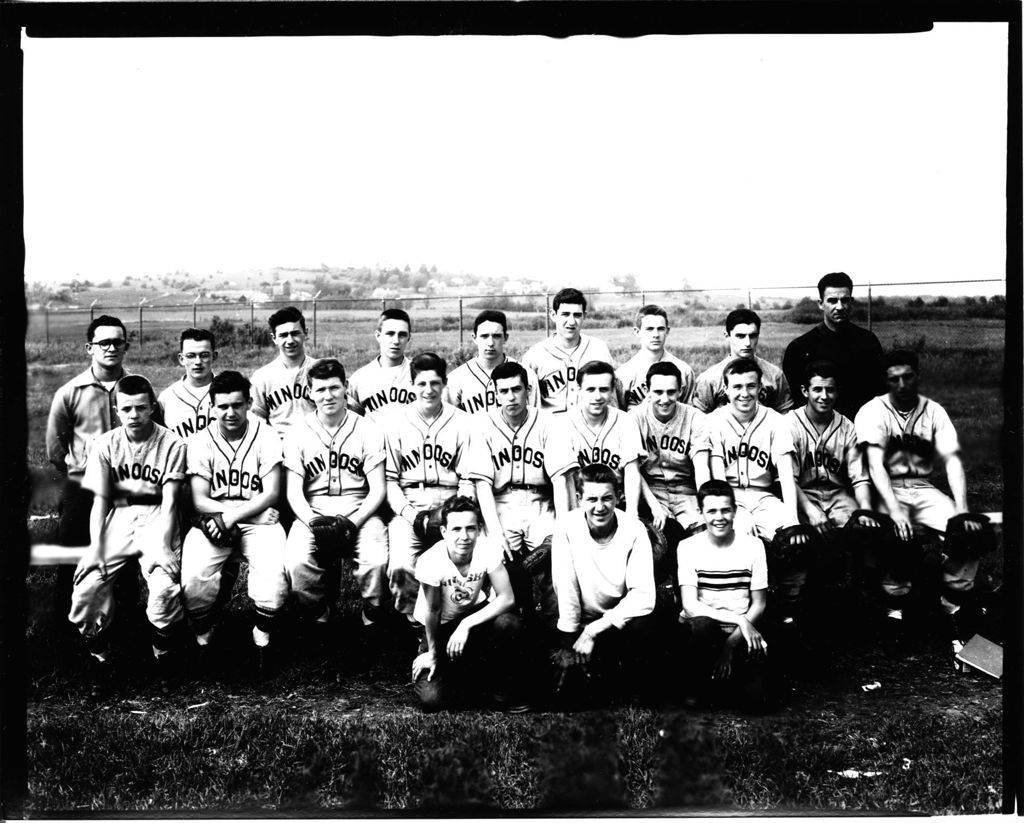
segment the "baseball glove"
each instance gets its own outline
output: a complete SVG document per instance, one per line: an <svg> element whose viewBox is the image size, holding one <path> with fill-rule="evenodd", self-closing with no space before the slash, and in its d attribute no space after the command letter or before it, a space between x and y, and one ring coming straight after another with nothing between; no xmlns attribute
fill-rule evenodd
<svg viewBox="0 0 1024 823"><path fill-rule="evenodd" d="M769 562L783 569L797 569L807 567L820 547L820 535L814 528L807 525L795 525L779 529L771 542Z"/></svg>
<svg viewBox="0 0 1024 823"><path fill-rule="evenodd" d="M532 575L536 573L544 564L550 560L550 543L546 541L538 548L531 552L521 554L521 560L523 568Z"/></svg>
<svg viewBox="0 0 1024 823"><path fill-rule="evenodd" d="M441 517L441 506L432 509L421 511L416 514L413 525L414 532L426 548L443 539L440 530L442 524Z"/></svg>
<svg viewBox="0 0 1024 823"><path fill-rule="evenodd" d="M974 560L993 551L996 543L995 531L986 515L965 513L950 518L947 523L944 553L950 558L956 560ZM966 531L965 524L969 522L977 523L981 526L980 530Z"/></svg>
<svg viewBox="0 0 1024 823"><path fill-rule="evenodd" d="M209 541L215 545L226 548L236 548L240 545L241 537L241 531L237 524L229 530L224 522L222 512L203 514L196 513L193 524L202 531ZM218 533L214 533L215 527Z"/></svg>
<svg viewBox="0 0 1024 823"><path fill-rule="evenodd" d="M358 537L358 529L348 518L342 515L327 516L326 514L312 518L309 522L309 529L313 536L315 547L315 554L325 557L350 559L355 557Z"/></svg>

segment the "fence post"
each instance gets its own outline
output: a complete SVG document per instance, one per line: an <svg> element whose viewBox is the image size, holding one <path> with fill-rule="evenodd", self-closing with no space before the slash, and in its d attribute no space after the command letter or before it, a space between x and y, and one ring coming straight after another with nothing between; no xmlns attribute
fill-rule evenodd
<svg viewBox="0 0 1024 823"><path fill-rule="evenodd" d="M550 336L550 294L546 292L545 295L545 336Z"/></svg>
<svg viewBox="0 0 1024 823"><path fill-rule="evenodd" d="M45 339L48 347L50 343L50 324L49 320L50 314L50 308L49 304L44 305L45 329Z"/></svg>
<svg viewBox="0 0 1024 823"><path fill-rule="evenodd" d="M461 350L464 340L463 315L463 298L460 297L458 302L459 326L459 345Z"/></svg>
<svg viewBox="0 0 1024 823"><path fill-rule="evenodd" d="M317 344L317 324L318 304L316 299L314 297L313 304L313 316L312 320L313 330L313 349L316 350Z"/></svg>
<svg viewBox="0 0 1024 823"><path fill-rule="evenodd" d="M193 328L197 328L197 303L199 298L197 297L193 302Z"/></svg>
<svg viewBox="0 0 1024 823"><path fill-rule="evenodd" d="M90 305L90 324L95 319L94 314L95 306L98 301L97 299L94 299Z"/></svg>
<svg viewBox="0 0 1024 823"><path fill-rule="evenodd" d="M144 342L143 319L143 314L145 298L144 297L139 306L139 347L142 348Z"/></svg>
<svg viewBox="0 0 1024 823"><path fill-rule="evenodd" d="M250 348L254 346L254 303L250 301L250 321L249 340Z"/></svg>
<svg viewBox="0 0 1024 823"><path fill-rule="evenodd" d="M748 295L747 293L748 301L748 310L752 310L752 304L751 291L752 290L748 289Z"/></svg>
<svg viewBox="0 0 1024 823"><path fill-rule="evenodd" d="M867 329L870 331L872 327L872 289L870 283L868 287L867 316Z"/></svg>
<svg viewBox="0 0 1024 823"><path fill-rule="evenodd" d="M646 291L641 291L641 307L647 305L646 295Z"/></svg>
<svg viewBox="0 0 1024 823"><path fill-rule="evenodd" d="M386 299L382 297L381 300L381 310L382 312L386 310Z"/></svg>

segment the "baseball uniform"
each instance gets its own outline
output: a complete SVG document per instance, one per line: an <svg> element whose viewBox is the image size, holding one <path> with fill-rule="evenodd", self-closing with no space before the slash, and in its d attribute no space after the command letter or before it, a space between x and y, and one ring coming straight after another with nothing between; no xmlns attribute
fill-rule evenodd
<svg viewBox="0 0 1024 823"><path fill-rule="evenodd" d="M152 560L163 561L167 554L180 555L180 539L175 522L170 545L166 545L161 501L164 484L184 481L186 468L186 449L184 441L166 428L153 423L153 432L144 442L134 443L129 440L124 428L118 427L98 437L90 453L81 485L95 494L109 494L112 507L105 520L103 547L106 575L99 569L92 569L74 586L69 620L87 637L95 637L109 626L112 616L114 580L130 558L138 557L148 590L147 617L156 631L155 645L166 647L174 627L183 617L179 581L160 566L149 567ZM89 560L84 558L79 568Z"/></svg>
<svg viewBox="0 0 1024 823"><path fill-rule="evenodd" d="M837 526L844 526L858 506L852 490L856 486L870 483L853 424L848 418L836 412L830 421L820 430L809 420L805 406L787 413L786 418L790 424L794 447L794 470L797 483L810 502Z"/></svg>
<svg viewBox="0 0 1024 823"><path fill-rule="evenodd" d="M734 489L737 503L737 531L743 531L752 525L759 536L770 541L778 529L793 524L781 499L771 492L777 473L777 460L784 454L793 454L794 448L788 420L770 408L758 406L753 418L745 424L737 420L730 406L722 406L706 416L706 426L710 458L719 457L724 461L726 479Z"/></svg>
<svg viewBox="0 0 1024 823"><path fill-rule="evenodd" d="M164 425L184 439L206 428L212 418L212 399L209 393L210 384L197 388L192 387L184 377L162 391L158 397L158 403L163 415Z"/></svg>
<svg viewBox="0 0 1024 823"><path fill-rule="evenodd" d="M582 409L576 407L555 420L553 438L555 453L552 458L552 478L591 463L603 463L615 472L619 483L623 482L625 465L642 458L645 454L636 420L628 414L618 409L609 407L604 421L595 430L587 424Z"/></svg>
<svg viewBox="0 0 1024 823"><path fill-rule="evenodd" d="M469 413L487 412L497 407L495 388L490 375L474 358L456 368L448 375L443 397L446 402ZM528 390L528 405L536 407L539 403L539 392L536 376L527 368ZM505 362L518 362L506 356Z"/></svg>
<svg viewBox="0 0 1024 823"><path fill-rule="evenodd" d="M736 358L729 355L700 374L697 378L691 402L694 406L705 413L709 413L722 406L728 405L728 400L725 390L723 375L725 367ZM794 404L787 379L780 368L760 357L754 357L762 371L761 386L758 397L759 404L783 413L793 408Z"/></svg>
<svg viewBox="0 0 1024 823"><path fill-rule="evenodd" d="M380 423L384 413L394 408L412 403L415 399L409 358L404 358L402 363L396 366L382 366L379 355L351 375L348 384L347 404L350 409Z"/></svg>
<svg viewBox="0 0 1024 823"><path fill-rule="evenodd" d="M579 386L576 381L577 372L585 364L594 361L604 361L614 366L615 362L604 342L581 332L578 346L569 353L557 346L554 336L541 341L530 348L521 363L537 377L542 408L554 412L563 412L576 405ZM617 401L613 393L612 404L616 405Z"/></svg>
<svg viewBox="0 0 1024 823"><path fill-rule="evenodd" d="M622 398L620 408L629 410L640 404L649 392L646 382L648 369L656 362L672 362L680 369L682 379L680 387L679 402L686 404L691 402L696 380L693 370L688 364L666 351L661 360L652 362L646 358L644 352L639 352L616 370L616 376L621 386Z"/></svg>
<svg viewBox="0 0 1024 823"><path fill-rule="evenodd" d="M418 511L433 509L458 492L474 497L472 481L465 477L464 462L468 456L470 436L470 419L467 413L443 403L439 414L431 421L425 421L415 406L405 406L389 416L385 438L386 458L386 478L395 515L388 524L389 554L389 579L397 610L408 615L412 613L418 588L414 574L417 557L424 548L411 525L402 514L403 506L389 490L396 486L407 504Z"/></svg>
<svg viewBox="0 0 1024 823"><path fill-rule="evenodd" d="M235 508L263 493L266 479L274 472L280 473L282 454L280 437L267 423L249 414L245 432L240 439L232 441L225 438L216 424L191 436L187 441L187 475L201 478L209 483L209 498L223 505L223 510ZM256 627L268 633L289 594L284 569L285 532L279 522L267 523L265 510L261 514L238 524L241 534L240 552L249 561L248 592L256 607ZM185 536L182 558L182 582L184 603L197 635L203 635L212 628L214 607L220 590L222 569L232 553L232 548L216 545L207 538L201 528L193 527Z"/></svg>
<svg viewBox="0 0 1024 823"><path fill-rule="evenodd" d="M710 447L705 430L706 415L693 407L679 403L672 418L664 423L656 418L651 401L646 399L628 412L638 426L645 454L640 463L640 470L651 491L669 514L686 529L703 522L697 501L694 461L703 461L706 466Z"/></svg>
<svg viewBox="0 0 1024 823"><path fill-rule="evenodd" d="M315 410L315 405L309 396L308 371L318 360L307 355L299 365L289 368L280 357L256 370L251 377L252 414L267 421L282 438L290 426L299 420L306 414Z"/></svg>
<svg viewBox="0 0 1024 823"><path fill-rule="evenodd" d="M352 516L361 506L369 491L368 474L385 461L384 433L373 421L350 412L335 432L326 429L316 413L308 415L288 433L284 445L285 469L302 477L304 494L315 514ZM356 567L354 572L364 603L364 611L372 615L385 606L387 595L388 541L384 523L377 513L367 519L360 528L356 549ZM334 592L334 581L325 581L326 571L314 556L315 540L307 526L297 520L289 532L286 553L286 566L292 587L300 604L309 610L322 605L325 598Z"/></svg>

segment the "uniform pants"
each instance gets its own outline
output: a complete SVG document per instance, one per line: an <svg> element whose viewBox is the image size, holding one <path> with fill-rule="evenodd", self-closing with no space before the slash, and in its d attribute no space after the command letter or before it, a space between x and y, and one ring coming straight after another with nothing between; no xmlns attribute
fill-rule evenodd
<svg viewBox="0 0 1024 823"><path fill-rule="evenodd" d="M416 535L411 524L397 511L387 526L389 553L387 573L396 611L407 616L412 616L419 590L419 584L415 577L415 566L419 555L428 548ZM418 511L432 510L457 493L457 488L433 486L424 488L412 487L403 490L409 504Z"/></svg>
<svg viewBox="0 0 1024 823"><path fill-rule="evenodd" d="M174 627L183 619L180 582L160 566L148 569L153 558L163 561L169 549L180 558L180 546L175 535L172 547L165 547L160 505L133 505L113 508L107 516L105 528L106 576L98 569L92 569L73 589L69 619L86 638L97 641L111 623L114 608L113 585L118 575L126 569L134 570L133 559L138 558L148 587L147 616L156 633L153 644L159 648L168 648Z"/></svg>
<svg viewBox="0 0 1024 823"><path fill-rule="evenodd" d="M532 575L524 568L522 561L525 557L537 551L550 548L554 524L554 509L550 498L536 492L525 490L509 490L495 497L496 508L505 539L515 554L514 560L506 562L515 597L517 607L527 616L535 612L533 578L538 580L541 593L541 612L546 617L557 618L557 601L552 584L550 559L543 561L533 570Z"/></svg>

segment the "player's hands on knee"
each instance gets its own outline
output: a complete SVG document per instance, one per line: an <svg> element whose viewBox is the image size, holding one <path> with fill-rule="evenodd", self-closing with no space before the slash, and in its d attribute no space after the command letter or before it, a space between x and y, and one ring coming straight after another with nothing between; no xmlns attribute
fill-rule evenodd
<svg viewBox="0 0 1024 823"><path fill-rule="evenodd" d="M744 621L740 628L744 641L746 642L748 653L751 657L759 657L767 654L767 644L763 637L756 627L748 621Z"/></svg>
<svg viewBox="0 0 1024 823"><path fill-rule="evenodd" d="M463 653L468 642L469 633L469 629L464 623L460 623L449 639L446 648L446 652L451 659L458 659Z"/></svg>
<svg viewBox="0 0 1024 823"><path fill-rule="evenodd" d="M896 534L902 541L907 542L911 540L914 536L913 525L909 517L904 509L901 506L898 510L894 510L890 515Z"/></svg>
<svg viewBox="0 0 1024 823"><path fill-rule="evenodd" d="M857 519L857 525L861 527L870 528L879 528L880 524L873 518L861 515Z"/></svg>
<svg viewBox="0 0 1024 823"><path fill-rule="evenodd" d="M586 631L582 631L573 644L572 650L576 658L576 663L581 664L589 663L592 655L595 643L594 637Z"/></svg>
<svg viewBox="0 0 1024 823"><path fill-rule="evenodd" d="M652 525L659 531L664 532L666 522L668 518L668 513L666 509L658 503L650 506L652 518Z"/></svg>
<svg viewBox="0 0 1024 823"><path fill-rule="evenodd" d="M428 650L418 655L414 660L412 666L412 680L414 683L426 672L426 680L431 680L437 668L437 660L434 652Z"/></svg>
<svg viewBox="0 0 1024 823"><path fill-rule="evenodd" d="M505 534L502 534L501 539L501 544L504 561L513 561L517 556L510 544Z"/></svg>
<svg viewBox="0 0 1024 823"><path fill-rule="evenodd" d="M278 509L271 507L265 510L264 517L267 525L272 525L280 522L280 515Z"/></svg>
<svg viewBox="0 0 1024 823"><path fill-rule="evenodd" d="M78 585L91 573L98 570L101 580L106 581L107 577L107 570L106 563L98 547L90 547L89 551L77 568L73 578L73 585Z"/></svg>

